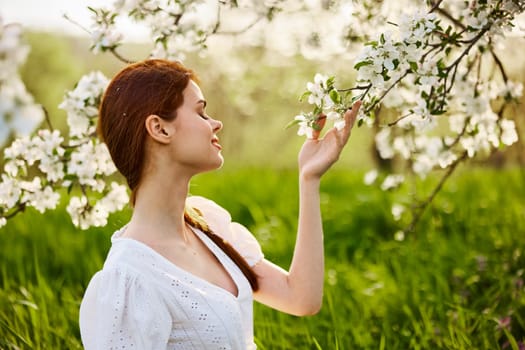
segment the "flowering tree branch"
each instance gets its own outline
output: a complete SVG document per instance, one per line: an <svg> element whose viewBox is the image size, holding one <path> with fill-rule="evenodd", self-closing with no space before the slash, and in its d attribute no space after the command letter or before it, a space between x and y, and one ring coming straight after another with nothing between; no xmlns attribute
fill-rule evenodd
<svg viewBox="0 0 525 350"><path fill-rule="evenodd" d="M514 121L503 117L504 109L522 95L522 85L511 81L495 49L495 44L512 25L515 16L525 11L525 2L521 0L478 1L474 0L457 2L427 1L427 8L421 8L421 2L411 2L418 10L411 14L400 14L399 18L388 18L401 8L398 2L353 2L352 9L344 2L273 0L261 2L247 2L220 0L213 2L174 0L118 0L108 7L91 8L92 23L89 29L83 28L92 38L91 50L95 53L107 52L126 64L132 62L117 52L125 37L118 28L117 18L127 17L149 30L153 46L150 56L181 61L187 52L202 52L213 35L240 35L258 28L263 21L268 25L282 12L287 19L306 13L312 33L302 33L301 46L314 44L315 52L322 52L323 35L335 36L331 23L340 23L345 40L365 39L365 44L354 65L357 75L355 87L336 87L336 76L316 75L301 98L312 105L312 110L296 116L290 124L299 126L298 134L310 137L317 124L317 117L326 117L337 129L344 126L343 114L357 98L363 100L358 125L373 126L378 130L374 138L378 153L382 159L397 159L407 163L413 174L423 178L434 169L445 169L445 174L431 193L414 208L408 230L412 231L428 206L460 163L470 158L489 154L502 145L512 145L518 138ZM74 224L82 228L104 225L110 213L121 209L128 199L125 187L115 182L107 184L105 179L116 171L103 144L96 138L95 127L99 103L108 80L102 74L95 72L83 76L73 90L67 93L60 107L67 112L69 135L63 136L53 128L47 112L32 101L17 74L17 67L24 61L28 48L21 43L19 26L1 26L0 39L11 45L1 45L7 51L0 54L0 84L0 97L15 101L13 110L0 113L0 122L9 123L8 128L0 128L0 140L7 139L4 130L14 130L20 137L4 150L4 170L0 178L0 227L9 219L31 206L42 212L56 207L61 194L66 191L70 199L67 208ZM254 18L239 29L222 30L223 12L237 10ZM393 190L404 183L405 174L387 173L379 186L384 190ZM491 57L501 76L501 84L483 74L482 63L488 62L484 57ZM381 110L395 111L400 115L393 120L378 123ZM201 15L210 4L216 6L216 17L208 22ZM313 11L320 19L325 12L330 20L317 27L311 23ZM367 184L377 181L378 171L373 169L366 177ZM45 119L49 128L32 133L35 126ZM495 112L490 104L501 101L500 109ZM284 13L285 6L294 9Z"/></svg>
<svg viewBox="0 0 525 350"><path fill-rule="evenodd" d="M430 9L426 12L417 12L412 16L402 16L399 24L388 21L398 32L384 32L367 42L355 65L358 87L367 86L366 92L353 97L338 95L342 93L349 94L360 88L334 88L334 77L322 79L317 74L313 82L307 85L308 102L314 105L313 112L303 113L295 118L295 123L299 125L298 135L310 136L319 115L336 114L331 119L341 124L341 112L356 98L365 100L358 124L378 125L378 112L381 105L400 112L401 116L383 126L375 137L376 146L381 157L387 159L399 157L409 163L413 172L423 178L434 168L446 169L445 174L431 193L417 206L412 206L412 219L405 231L413 231L425 210L454 171L459 163L477 155L489 154L501 144L510 145L518 140L514 121L503 118L502 112L506 105L515 102L522 93L522 86L509 80L501 61L494 51L493 42L511 23L515 16L525 10L525 3L518 1L507 1L502 0L493 3L472 1L465 3L465 8L454 8L454 13L461 13L460 20L451 16L443 1L429 1ZM499 87L482 76L482 59L487 51L493 59L501 74L503 85ZM444 115L450 120L450 133L439 136L430 136L438 122L437 117ZM403 184L404 175L387 175L380 187L385 190L391 190ZM504 97L502 109L496 113L492 111L490 101ZM445 27L436 13L460 29L456 30L450 25ZM376 176L369 175L368 181ZM452 107L458 110L452 113Z"/></svg>

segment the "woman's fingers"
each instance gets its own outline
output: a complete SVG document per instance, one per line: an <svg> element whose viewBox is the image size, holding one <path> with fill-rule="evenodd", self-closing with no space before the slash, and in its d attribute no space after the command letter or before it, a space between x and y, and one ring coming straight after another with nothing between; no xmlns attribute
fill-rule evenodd
<svg viewBox="0 0 525 350"><path fill-rule="evenodd" d="M317 118L316 125L312 133L312 139L316 140L318 139L323 128L326 122L326 115L322 114Z"/></svg>
<svg viewBox="0 0 525 350"><path fill-rule="evenodd" d="M363 102L359 100L355 102L354 103L351 109L345 113L345 120L350 129L352 128L357 118L358 113L362 103Z"/></svg>
<svg viewBox="0 0 525 350"><path fill-rule="evenodd" d="M362 103L362 101L358 100L352 105L351 109L345 112L344 116L345 120L345 126L343 130L345 137L349 137L352 128L357 118L358 113Z"/></svg>
<svg viewBox="0 0 525 350"><path fill-rule="evenodd" d="M346 111L344 115L345 123L345 127L337 133L337 130L331 131L343 136L346 140L349 137L351 129L352 129L358 114L360 108L362 103L359 99L353 104L351 108ZM324 126L325 126L327 118L325 114L320 114L316 121L314 129L312 133L312 139L316 141L319 137Z"/></svg>

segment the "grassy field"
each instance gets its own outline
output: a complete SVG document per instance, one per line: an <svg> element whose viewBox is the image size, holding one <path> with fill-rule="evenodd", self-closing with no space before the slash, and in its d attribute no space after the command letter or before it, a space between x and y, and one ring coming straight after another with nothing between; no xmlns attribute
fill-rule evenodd
<svg viewBox="0 0 525 350"><path fill-rule="evenodd" d="M325 297L322 311L317 316L298 318L278 313L259 304L255 305L255 339L260 349L522 349L525 342L525 173L521 170L464 170L449 181L425 214L417 230L400 241L394 239L394 233L404 225L393 220L390 213L393 196L362 184L362 174L340 169L329 174L323 183L322 194L327 262ZM79 349L78 308L84 290L92 274L101 267L109 246L109 235L128 220L129 211L113 215L107 228L84 231L75 230L64 210L42 215L30 211L17 217L0 231L0 349ZM297 210L297 183L295 172L282 170L242 169L206 174L196 178L191 189L192 193L211 197L229 210L234 218L249 227L259 239L268 258L285 267L290 263L294 240Z"/></svg>

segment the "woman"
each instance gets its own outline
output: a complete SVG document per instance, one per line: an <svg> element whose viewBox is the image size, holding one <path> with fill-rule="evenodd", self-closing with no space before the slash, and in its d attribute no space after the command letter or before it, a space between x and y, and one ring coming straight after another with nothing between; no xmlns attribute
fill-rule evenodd
<svg viewBox="0 0 525 350"><path fill-rule="evenodd" d="M223 160L217 135L223 124L205 114L206 101L198 85L194 72L178 63L161 60L147 60L126 67L114 77L107 89L100 106L99 132L120 172L124 175L132 192L133 215L129 223L112 236L112 246L102 270L95 274L86 291L80 310L80 328L85 349L254 349L252 303L254 299L273 308L295 315L310 315L319 311L322 301L324 261L319 195L320 178L337 159L347 141L359 107L359 101L346 115L346 127L340 131L332 129L320 140L318 132L304 144L299 155L300 205L297 239L290 271L285 271L265 259L257 241L242 225L232 222L228 212L210 200L200 197L187 197L190 180L196 174L221 167Z"/></svg>

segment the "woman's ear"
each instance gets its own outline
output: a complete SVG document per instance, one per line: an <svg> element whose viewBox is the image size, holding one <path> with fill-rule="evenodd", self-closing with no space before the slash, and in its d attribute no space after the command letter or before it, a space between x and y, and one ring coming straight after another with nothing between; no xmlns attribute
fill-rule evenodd
<svg viewBox="0 0 525 350"><path fill-rule="evenodd" d="M173 126L163 119L157 115L152 114L148 116L145 121L145 126L148 133L152 139L160 143L165 144L169 143L173 135Z"/></svg>

